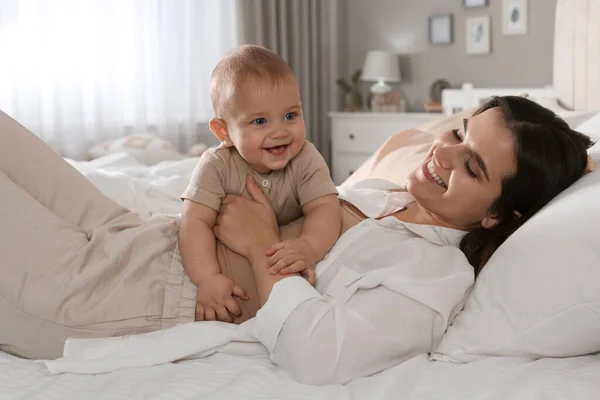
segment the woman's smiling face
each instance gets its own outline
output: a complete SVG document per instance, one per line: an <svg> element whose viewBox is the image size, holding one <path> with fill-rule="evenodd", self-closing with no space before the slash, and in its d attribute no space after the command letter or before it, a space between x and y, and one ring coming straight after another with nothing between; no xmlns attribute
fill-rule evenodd
<svg viewBox="0 0 600 400"><path fill-rule="evenodd" d="M442 225L467 230L480 226L487 228L493 226L496 220L489 210L501 193L503 181L516 173L516 158L513 134L506 126L498 109L491 108L465 121L463 127L443 133L433 144L424 162L408 176L407 189L414 197L417 203Z"/></svg>

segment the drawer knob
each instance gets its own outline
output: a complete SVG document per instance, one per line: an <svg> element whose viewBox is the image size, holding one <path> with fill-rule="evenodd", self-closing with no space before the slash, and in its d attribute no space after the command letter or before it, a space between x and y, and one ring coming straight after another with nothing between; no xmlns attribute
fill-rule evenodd
<svg viewBox="0 0 600 400"><path fill-rule="evenodd" d="M349 137L350 140L354 140L355 139L355 135L352 133L350 133L348 137Z"/></svg>

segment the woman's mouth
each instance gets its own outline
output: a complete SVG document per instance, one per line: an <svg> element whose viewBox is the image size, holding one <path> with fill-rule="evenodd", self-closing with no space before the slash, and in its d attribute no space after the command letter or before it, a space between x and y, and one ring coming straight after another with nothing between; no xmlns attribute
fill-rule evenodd
<svg viewBox="0 0 600 400"><path fill-rule="evenodd" d="M445 189L449 188L437 174L435 171L433 164L433 160L429 160L429 162L428 162L422 166L422 171L425 177L439 186Z"/></svg>
<svg viewBox="0 0 600 400"><path fill-rule="evenodd" d="M276 157L284 155L289 145L277 145L279 146L267 147L269 148L264 148L265 151L271 155Z"/></svg>

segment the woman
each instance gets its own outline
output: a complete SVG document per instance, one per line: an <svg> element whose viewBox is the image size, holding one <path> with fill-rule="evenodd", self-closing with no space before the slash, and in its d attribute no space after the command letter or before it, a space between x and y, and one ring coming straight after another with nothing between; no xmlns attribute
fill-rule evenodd
<svg viewBox="0 0 600 400"><path fill-rule="evenodd" d="M477 273L500 244L552 198L582 176L588 163L586 150L591 144L588 137L572 130L550 111L528 100L517 97L493 98L478 110L461 128L444 133L432 146L422 165L410 174L406 188L415 200L380 221L365 219L341 236L329 255L317 268L318 283L315 291L302 277L288 278L269 272L265 250L279 241L273 213L266 198L253 182L248 183L255 202L236 197L227 198L214 232L228 247L248 258L253 268L262 306L256 318L255 335L270 351L272 360L289 371L302 382L313 383L343 382L377 372L414 354L432 351L461 305L461 300L470 286L472 270L458 248L462 250Z"/></svg>
<svg viewBox="0 0 600 400"><path fill-rule="evenodd" d="M343 382L378 371L416 353L431 351L458 310L473 278L467 259L478 269L505 238L549 200L584 174L590 139L572 130L552 113L527 100L509 97L493 99L468 120L468 128L447 132L433 145L425 163L411 174L407 188L415 201L384 219L366 219L347 231L318 268L319 279L316 290L301 278L269 273L264 249L280 239L270 206L250 182L249 187L257 202L228 198L215 233L231 248L251 260L262 308L255 320L254 333L272 353L272 359L289 370L299 380L310 383ZM0 349L29 358L58 358L66 337L101 337L147 332L194 320L196 290L185 275L177 249L178 222L161 216L147 222L108 199L31 133L6 116L0 116L0 188L3 196L0 205L0 271L3 277L0 284Z"/></svg>

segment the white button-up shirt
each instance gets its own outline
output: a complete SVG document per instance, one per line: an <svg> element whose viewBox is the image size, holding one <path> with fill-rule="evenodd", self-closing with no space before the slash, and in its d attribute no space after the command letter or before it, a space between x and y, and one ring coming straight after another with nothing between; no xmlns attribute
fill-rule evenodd
<svg viewBox="0 0 600 400"><path fill-rule="evenodd" d="M430 352L434 349L454 317L462 307L474 280L473 269L457 246L465 232L442 227L405 223L390 215L380 220L366 219L342 235L330 252L317 266L317 284L314 288L300 276L283 279L274 286L268 300L256 317L253 333L269 350L272 361L286 369L300 382L312 384L342 383L383 370L419 353Z"/></svg>

